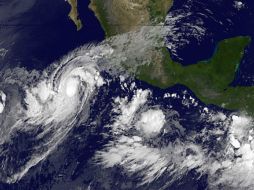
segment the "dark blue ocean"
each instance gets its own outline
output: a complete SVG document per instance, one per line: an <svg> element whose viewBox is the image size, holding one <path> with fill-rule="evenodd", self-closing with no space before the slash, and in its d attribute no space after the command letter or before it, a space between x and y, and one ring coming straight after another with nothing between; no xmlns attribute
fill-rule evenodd
<svg viewBox="0 0 254 190"><path fill-rule="evenodd" d="M179 0L175 1L171 11L176 11L191 13L191 15L179 23L179 27L186 22L193 22L202 21L203 25L206 30L206 34L200 42L194 37L191 36L187 39L191 42L182 48L177 49L177 56L173 56L173 59L185 65L193 64L200 60L209 59L214 52L219 41L228 38L239 36L249 36L254 40L254 1L250 0L242 0L243 6L237 10L235 3L239 1L227 0ZM251 43L247 49L244 57L235 78L235 80L232 85L253 85L254 81L254 43ZM184 33L183 36L187 36Z"/></svg>
<svg viewBox="0 0 254 190"><path fill-rule="evenodd" d="M105 36L103 31L98 21L95 17L93 13L88 7L89 1L79 1L79 8L80 18L84 25L82 30L77 32L74 24L67 16L70 10L70 6L65 1L61 0L49 1L37 0L34 6L26 12L11 19L1 24L0 35L1 42L8 51L4 59L0 61L11 66L21 65L31 69L42 69L72 50L86 43L93 42L99 42L103 40ZM193 64L198 61L210 58L215 50L218 42L224 39L242 35L246 35L254 37L254 21L253 17L254 3L252 0L248 0L242 1L244 5L239 11L234 5L234 0L177 0L174 4L170 11L183 11L193 13L185 19L181 20L182 23L201 20L206 31L206 35L199 41L190 35L185 37L191 42L182 47L177 49L177 56L172 55L172 58L184 65ZM236 75L233 85L252 85L254 73L254 46L252 42L246 52L243 60ZM177 24L181 27L181 23ZM175 42L177 47L177 41Z"/></svg>
<svg viewBox="0 0 254 190"><path fill-rule="evenodd" d="M132 98L132 93L127 94L121 90L118 80L111 82L110 87L104 87L100 89L98 96L92 105L91 114L87 122L80 126L73 129L65 141L56 151L53 155L36 166L32 168L28 175L18 183L10 185L0 183L0 190L26 190L51 189L52 185L58 183L63 184L62 189L69 189L80 184L88 184L99 176L97 189L103 189L103 180L107 180L111 183L117 182L119 186L115 185L115 189L119 189L121 181L129 182L136 180L123 173L119 173L121 168L115 168L111 170L102 172L100 169L89 163L89 159L94 155L95 150L100 149L111 137L105 137L108 131L103 127L110 121L111 117L110 112L112 109L111 98L117 96L124 96L128 95ZM79 1L79 9L80 17L83 22L83 29L77 33L75 26L67 16L70 8L68 4L62 0L47 1L43 0L38 0L34 6L28 11L13 20L14 24L8 27L3 31L0 31L0 38L7 32L11 35L15 35L15 45L9 46L10 50L4 59L4 63L10 66L23 66L29 69L42 69L46 67L51 63L77 47L90 42L100 42L105 38L104 33L99 23L92 12L88 8L89 1ZM174 60L180 62L184 65L192 64L200 60L207 59L212 56L218 42L221 40L241 35L248 35L254 38L254 1L250 0L243 1L246 7L237 11L230 0L176 0L171 11L187 9L194 14L193 19L195 19L201 15L202 11L209 10L213 13L213 19L207 18L203 18L205 27L209 34L199 42L194 38L188 39L191 43L177 51L177 57L173 57ZM178 85L172 88L164 90L158 89L140 81L136 81L138 88L152 89L155 99L150 100L150 105L159 105L163 107L177 110L181 118L181 123L184 128L192 130L200 130L207 124L198 122L199 112L198 108L191 107L187 109L183 107L180 100L164 101L163 94L167 92L176 92L180 94L186 89L192 97L196 97L192 92L185 87ZM253 85L254 72L254 45L252 42L247 50L243 60L240 66L233 84L248 85ZM206 176L199 178L195 172L190 172L184 180L176 182L169 190L204 190L207 186ZM21 151L17 150L15 145L26 141L27 135L17 137L17 139L7 148L14 149L13 159L24 158ZM208 109L221 109L211 105ZM4 41L5 45L13 41ZM198 105L205 106L200 101ZM156 182L153 187L156 189ZM226 113L228 111L220 110Z"/></svg>
<svg viewBox="0 0 254 190"><path fill-rule="evenodd" d="M92 189L96 189L100 190L107 189L117 190L121 188L123 184L131 184L133 190L158 189L162 184L166 183L167 178L162 176L156 181L144 186L136 186L139 179L134 176L130 176L121 169L116 167L108 169L104 169L94 163L92 159L96 151L101 150L103 146L113 139L109 128L104 126L114 122L113 103L113 98L120 97L127 97L130 101L136 93L127 89L122 89L120 79L111 77L105 73L104 78L111 80L110 84L101 87L95 97L91 102L91 110L90 115L86 122L79 126L74 127L70 132L66 138L49 157L30 169L30 170L19 182L12 184L0 184L0 190L28 190L51 189L70 190L74 187L83 186L87 186L92 182ZM162 109L167 110L177 110L179 121L186 132L186 134L194 132L201 132L204 127L215 127L204 121L200 120L200 110L205 106L202 102L198 101L198 106L191 105L190 107L183 106L182 99L164 99L164 93L176 93L182 96L186 88L179 85L172 88L163 90L157 88L136 80L131 80L126 84L130 86L132 82L136 82L136 89L148 89L152 92L153 96L148 99L147 106L158 106ZM20 167L20 164L31 154L32 146L37 142L33 140L33 135L20 132L17 136L13 136L11 142L7 142L4 146L13 167ZM204 190L207 186L207 178L205 175L201 177L194 171L190 171L184 178L176 181L167 190ZM162 139L165 143L184 138L176 133L167 135ZM217 150L216 144L210 138L202 145L212 150ZM228 115L227 111L209 105L209 109L216 109ZM187 92L186 99L190 96L195 97L191 92ZM5 157L0 157L0 163L4 163ZM105 184L109 188L104 188Z"/></svg>
<svg viewBox="0 0 254 190"><path fill-rule="evenodd" d="M73 22L69 19L68 14L70 10L70 5L63 0L46 1L44 0L36 0L34 5L27 11L20 15L18 14L10 19L1 23L0 38L2 43L1 46L8 50L8 51L4 59L0 59L5 65L14 66L21 65L19 66L24 66L29 69L42 69L46 67L51 63L59 59L70 51L80 46L90 42L101 42L104 38L104 33L98 21L95 17L93 13L88 7L89 1L79 1L79 8L80 18L83 23L83 29L78 32L76 31L76 27Z"/></svg>

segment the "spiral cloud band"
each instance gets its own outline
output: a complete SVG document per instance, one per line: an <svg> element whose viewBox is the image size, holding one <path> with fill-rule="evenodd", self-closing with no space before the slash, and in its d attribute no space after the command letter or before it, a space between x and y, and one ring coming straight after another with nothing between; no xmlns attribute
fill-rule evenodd
<svg viewBox="0 0 254 190"><path fill-rule="evenodd" d="M8 115L13 113L15 109L19 109L21 113L13 116L17 121L11 126L6 126L12 122L12 121L5 120L6 129L2 136L9 136L16 131L35 132L36 138L32 141L43 141L43 142L33 146L33 154L29 157L31 158L18 167L16 171L12 171L8 175L12 177L6 177L7 182L14 182L19 179L32 167L49 155L53 149L57 146L75 124L79 121L80 115L83 110L89 110L89 102L96 89L104 84L104 82L98 71L93 63L88 57L84 56L85 57L78 57L70 61L61 68L61 64L51 75L39 80L39 82L23 87L24 98L18 108L16 107L8 107L4 111L4 101L2 101L2 114ZM7 171L11 171L8 168L10 164L6 163L4 170ZM6 152L1 152L2 156L6 156L6 162L8 161ZM8 96L14 96L14 94L7 95L7 106L8 106ZM2 92L2 100L5 100L5 96ZM1 143L8 143L9 138ZM86 118L83 112L82 118ZM5 87L8 93L8 86Z"/></svg>
<svg viewBox="0 0 254 190"><path fill-rule="evenodd" d="M146 52L155 47L160 47L164 44L158 38L168 32L162 27L145 27L137 31L113 37L101 43L82 47L70 53L60 61L54 63L43 71L28 71L24 68L4 69L0 74L0 121L1 125L0 136L0 181L10 183L14 183L22 179L31 168L47 158L66 137L73 128L86 122L92 108L91 103L98 94L99 90L103 87L107 88L113 80L120 77L121 88L125 89L124 96L113 97L107 102L113 107L111 117L106 125L101 127L108 129L110 138L101 149L95 151L91 159L96 166L106 169L120 166L129 176L138 176L140 186L154 183L158 179L163 177L168 182L162 185L161 189L165 189L174 182L181 179L191 171L195 171L200 176L204 175L208 176L209 186L213 189L218 189L222 185L232 189L251 189L254 185L254 153L253 149L254 145L253 119L243 114L236 113L227 115L221 112L215 112L199 104L199 101L184 92L180 95L176 93L165 93L160 96L154 94L152 87L138 88L130 75L138 66L149 63L152 57ZM199 108L200 119L214 126L210 129L207 125L198 131L193 130L181 125L179 119L179 113L170 106L171 100L180 99L184 109ZM161 98L163 102L167 102L166 106L158 103L153 106L151 102ZM111 79L107 79L106 75L110 75ZM126 73L125 68L131 68ZM127 84L128 79L132 84ZM209 144L214 140L214 145ZM20 150L18 144L22 144Z"/></svg>
<svg viewBox="0 0 254 190"><path fill-rule="evenodd" d="M147 60L146 56L147 48L154 46L159 46L162 44L156 43L157 39L156 35L159 35L160 27L153 29L150 27L145 27L138 31L113 37L97 45L88 45L77 49L70 53L61 60L52 64L42 72L36 71L28 71L24 68L20 68L8 69L1 71L0 96L0 120L1 124L0 139L0 165L1 163L0 174L1 180L9 183L13 183L21 179L30 169L48 156L66 136L73 126L85 121L89 114L89 105L98 88L106 83L100 73L107 72L113 75L125 71L120 64L128 62L132 63L138 56L141 61L140 65ZM20 150L16 150L15 147L6 149L4 147L15 142L15 138L18 138L17 132L28 135L25 143L24 154L28 154L27 158L21 161L12 163L11 158ZM135 55L134 53L138 49L144 54ZM138 66L133 65L133 70ZM145 46L140 44L146 44Z"/></svg>

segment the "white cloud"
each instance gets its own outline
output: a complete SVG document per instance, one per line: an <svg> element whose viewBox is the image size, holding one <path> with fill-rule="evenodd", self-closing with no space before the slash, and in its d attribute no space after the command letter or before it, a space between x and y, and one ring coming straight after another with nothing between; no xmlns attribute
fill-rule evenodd
<svg viewBox="0 0 254 190"><path fill-rule="evenodd" d="M229 139L230 137L230 142L233 147L238 149L239 147L240 149L241 145L239 141L233 136L235 135L230 135Z"/></svg>
<svg viewBox="0 0 254 190"><path fill-rule="evenodd" d="M3 48L0 48L0 57L3 59L5 56L7 54L8 50Z"/></svg>
<svg viewBox="0 0 254 190"><path fill-rule="evenodd" d="M240 10L245 7L245 4L241 1L234 1L234 7L239 10Z"/></svg>
<svg viewBox="0 0 254 190"><path fill-rule="evenodd" d="M140 30L121 35L115 36L97 45L90 45L79 48L70 53L61 60L53 63L41 73L38 71L28 71L24 68L17 68L0 71L2 82L6 86L17 85L20 91L12 96L25 99L19 100L18 112L15 110L18 106L10 107L10 114L12 118L4 122L7 124L3 128L9 128L1 133L5 137L2 143L17 130L21 130L24 132L34 132L39 134L35 135L37 139L42 139L41 143L32 147L34 150L27 162L19 166L14 170L8 170L9 164L4 172L7 176L5 180L10 183L15 182L23 177L30 168L47 157L66 136L75 124L84 120L88 117L90 99L94 96L94 91L105 83L101 75L101 71L106 72L113 75L121 73L125 76L126 69L121 63L123 62L131 64L130 68L136 69L139 65L148 63L152 56L146 54L147 49L163 46L163 42L157 39L162 33L162 26L156 27L145 27ZM135 96L130 104L124 99L119 98L119 109L120 115L113 127L120 129L126 128L136 112L146 101L149 91L137 90ZM5 109L2 101L0 107L1 112ZM136 85L132 82L131 89L132 92ZM83 114L81 118L79 114ZM137 49L139 53L136 53Z"/></svg>
<svg viewBox="0 0 254 190"><path fill-rule="evenodd" d="M90 99L94 96L94 91L105 83L99 72L96 64L92 61L91 57L83 55L82 57L72 58L68 57L64 59L58 64L54 64L45 70L43 75L39 79L39 80L29 84L24 83L21 87L26 93L22 96L27 108L20 108L21 113L23 114L11 116L18 121L7 128L9 129L1 135L9 136L14 131L13 129L21 130L25 132L35 132L35 141L39 139L43 139L40 144L33 147L33 152L25 164L18 167L9 173L5 180L9 183L12 183L22 178L29 170L32 167L42 160L46 158L66 136L73 127L78 122L87 118ZM16 83L15 78L11 80L6 78L6 82L11 82ZM36 135L37 127L42 130ZM2 92L1 94L2 99L6 99ZM81 119L79 117L81 113L83 114ZM3 105L4 101L2 101L0 107ZM27 78L30 76L27 73Z"/></svg>
<svg viewBox="0 0 254 190"><path fill-rule="evenodd" d="M232 121L229 127L229 139L227 143L231 144L235 149L231 149L231 148L224 150L225 158L220 162L228 164L222 164L218 171L220 171L218 177L214 180L210 181L212 186L223 185L232 189L241 189L252 190L254 186L254 149L252 148L253 140L253 135L252 131L253 125L253 121L250 117L243 115L238 116L233 114Z"/></svg>
<svg viewBox="0 0 254 190"><path fill-rule="evenodd" d="M103 150L96 152L95 159L96 162L106 168L113 167L119 165L123 167L130 174L135 174L140 176L141 178L140 184L150 183L157 179L163 175L168 175L169 182L172 182L177 179L183 177L187 171L201 166L205 161L205 156L200 147L190 142L185 143L180 141L173 142L161 147L152 147L145 143L145 139L159 133L166 122L166 117L162 110L153 108L154 109L145 109L145 112L142 108L147 101L147 96L152 93L146 90L136 90L133 97L129 102L127 97L123 98L118 97L115 100L116 107L114 109L115 112L119 114L115 119L114 123L110 126L115 136L115 140L108 143ZM130 136L128 132L133 128L139 131L139 136Z"/></svg>
<svg viewBox="0 0 254 190"><path fill-rule="evenodd" d="M4 104L2 103L0 103L0 113L2 113L4 109Z"/></svg>
<svg viewBox="0 0 254 190"><path fill-rule="evenodd" d="M129 103L127 97L123 98L118 97L114 99L116 105L119 105L113 110L118 113L119 113L119 115L115 120L115 122L111 126L115 133L118 133L118 131L122 131L127 130L132 127L131 124L135 116L135 114L141 106L145 105L144 104L147 100L148 96L151 92L149 90L145 90L137 89L131 101Z"/></svg>
<svg viewBox="0 0 254 190"><path fill-rule="evenodd" d="M140 133L140 137L129 136L127 131L123 131L122 134L128 134L120 137L106 145L104 149L96 153L96 157L97 163L107 168L119 165L123 167L129 174L134 174L141 177L140 185L150 183L162 176L168 178L168 183L164 185L169 187L172 182L180 179L193 169L197 171L200 175L207 174L209 183L209 188L216 190L219 186L234 189L244 189L251 190L254 186L254 143L253 139L254 133L252 129L253 123L252 118L242 115L238 116L234 115L227 117L221 113L212 113L208 111L209 122L222 122L220 128L208 129L201 133L191 132L186 140L177 140L164 145L152 146L146 143L144 136L148 135ZM224 143L223 149L213 149L212 151L202 143L209 140L209 136L217 137L217 141L213 141L216 144ZM140 115L147 119L139 119L149 123L153 122L146 118L149 114L145 112ZM197 137L202 138L204 142L198 144L191 141ZM221 137L228 134L228 136L225 140Z"/></svg>
<svg viewBox="0 0 254 190"><path fill-rule="evenodd" d="M162 110L152 110L152 109L142 113L141 116L140 120L136 123L136 127L147 135L149 136L155 134L159 133L164 125L166 121L165 118L165 116Z"/></svg>
<svg viewBox="0 0 254 190"><path fill-rule="evenodd" d="M180 139L161 145L159 141L161 137L156 137L158 142L152 145L146 142L145 135L157 134L162 128L165 123L170 122L162 111L154 108L142 113L143 109L151 92L147 90L134 90L136 84L132 83L130 91L135 91L132 99L117 97L114 102L116 106L114 110L118 115L110 126L114 134L114 140L106 145L103 150L97 152L95 157L97 161L105 167L112 167L119 165L131 174L139 174L142 184L153 182L162 175L168 178L169 183L181 178L193 169L202 174L207 174L211 186L226 185L236 189L253 189L254 183L253 165L254 155L253 150L254 144L251 117L233 115L231 125L228 125L228 119L223 113L210 117L212 122L221 121L226 127L222 129L206 129L204 133L199 134L195 131L184 133L188 136L184 139ZM38 126L43 131L36 137L44 140L42 144L33 147L33 153L25 164L14 169L12 173L8 173L9 178L5 181L12 183L22 178L28 171L32 167L48 156L65 137L79 119L86 119L89 108L89 101L94 94L95 90L104 84L104 80L100 75L101 70L118 72L121 67L119 63L124 62L130 57L127 62L137 67L150 61L147 52L147 48L162 45L155 44L153 39L158 37L161 33L161 27L152 29L147 27L137 32L114 37L107 42L111 45L103 44L93 47L83 47L68 55L58 63L53 64L43 72L43 76L39 76L38 72L34 71L30 73L23 69L17 68L13 70L7 70L3 77L8 84L16 84L26 92L24 101L28 109L19 110L21 114L13 115L15 123L9 128L18 128L24 131L34 130ZM211 154L207 147L194 141L197 135L203 142L213 135L225 143L225 147L221 150L214 149ZM176 19L171 15L168 19L174 23L179 19L185 18L188 14L181 15ZM139 128L144 133L128 134L129 130ZM0 110L4 111L5 97L2 92ZM181 98L177 93L164 95L176 99ZM227 135L227 131L230 136L224 141L220 136ZM205 114L210 114L211 109L205 108ZM15 113L17 107L13 107L10 113ZM193 98L189 98L190 102L197 104ZM175 132L173 127L166 132ZM81 111L85 113L80 118ZM197 33L203 32L202 28ZM135 60L140 60L137 65ZM123 86L128 89L128 84ZM221 143L219 140L213 143ZM175 29L173 33L179 30Z"/></svg>
<svg viewBox="0 0 254 190"><path fill-rule="evenodd" d="M4 92L0 91L0 114L4 111L6 99L6 96Z"/></svg>
<svg viewBox="0 0 254 190"><path fill-rule="evenodd" d="M73 64L66 65L62 70L58 70L55 74L51 76L51 80L43 80L37 85L31 89L26 89L26 96L25 101L29 110L25 113L29 119L30 123L35 123L39 124L41 123L48 124L52 122L60 122L67 121L72 118L80 112L80 110L95 89L103 84L103 79L99 75L96 69L92 65L87 66L77 65ZM91 61L86 56L81 59L75 60L74 62L78 61L84 64Z"/></svg>
<svg viewBox="0 0 254 190"><path fill-rule="evenodd" d="M106 168L108 168L119 165L123 166L125 170L131 174L139 175L142 179L140 184L150 183L157 179L163 175L168 175L168 182L175 182L173 181L180 178L185 175L187 171L197 168L203 164L204 164L205 160L204 156L202 152L199 147L194 144L184 144L181 142L172 143L162 148L153 148L146 145L141 141L135 141L133 137L122 136L116 141L109 143L106 148L102 151L98 151L95 157L96 161L101 164ZM193 152L188 153L189 149Z"/></svg>

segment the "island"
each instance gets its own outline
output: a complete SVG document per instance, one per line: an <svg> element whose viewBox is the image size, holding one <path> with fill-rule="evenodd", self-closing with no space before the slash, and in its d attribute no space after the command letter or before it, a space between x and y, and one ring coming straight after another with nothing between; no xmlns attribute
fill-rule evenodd
<svg viewBox="0 0 254 190"><path fill-rule="evenodd" d="M79 0L67 0L67 1L71 7L70 11L68 15L71 20L73 21L76 26L77 31L81 30L83 26L82 23L82 22L79 18L78 6L78 2L77 1Z"/></svg>
<svg viewBox="0 0 254 190"><path fill-rule="evenodd" d="M154 56L150 64L139 67L135 77L159 88L168 88L178 84L183 85L193 91L198 98L205 103L219 106L229 110L243 111L254 116L254 87L234 86L231 85L235 77L236 72L243 58L245 50L251 42L251 38L247 36L237 36L232 38L223 40L217 44L216 50L210 59L201 61L197 63L188 66L184 66L179 63L175 62L171 59L170 53L166 47L160 48L156 48L151 52ZM151 25L155 25L163 22L173 2L172 0L110 0L106 1L102 0L91 0L90 7L94 12L101 24L105 32L107 37L135 30L142 26Z"/></svg>

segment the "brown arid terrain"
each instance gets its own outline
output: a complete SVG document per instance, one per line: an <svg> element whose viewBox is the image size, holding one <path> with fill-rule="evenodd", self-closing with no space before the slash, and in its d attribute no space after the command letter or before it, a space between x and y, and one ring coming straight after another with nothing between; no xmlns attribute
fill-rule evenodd
<svg viewBox="0 0 254 190"><path fill-rule="evenodd" d="M78 3L77 1L79 0L67 0L67 1L71 7L71 9L68 15L71 20L73 21L76 26L78 32L81 28L82 30L83 25L82 27L82 22L79 18L78 7Z"/></svg>
<svg viewBox="0 0 254 190"><path fill-rule="evenodd" d="M172 5L172 0L112 0L91 0L90 7L94 12L97 17L101 23L105 31L107 36L110 36L127 32L138 29L140 27L150 25L155 25L163 22L168 11Z"/></svg>
<svg viewBox="0 0 254 190"><path fill-rule="evenodd" d="M114 33L116 34L128 32L136 29L140 26L145 25L149 23L149 14L148 10L144 7L148 7L149 0L120 0L122 1L116 0L107 0L109 1L105 1L104 8L106 12L108 22L110 26L114 29Z"/></svg>
<svg viewBox="0 0 254 190"><path fill-rule="evenodd" d="M144 60L133 60L132 64L139 65L138 69L134 71L135 77L141 80L160 88L167 88L179 84L183 85L191 89L200 100L207 104L213 104L231 110L240 110L246 112L251 115L254 115L253 96L254 87L245 87L239 86L235 87L229 86L234 80L236 70L241 62L246 47L250 44L251 40L250 36L238 36L233 38L224 40L219 42L215 52L211 58L207 60L202 60L187 67L180 64L172 60L168 49L164 46L156 47L151 44L151 48L147 48L147 52L142 54L150 59L144 64L137 63ZM157 28L161 28L166 18L167 13L172 5L172 0L120 0L91 0L90 7L95 13L106 33L107 37L128 32L135 35L135 31L141 30L146 27ZM142 48L131 55L138 57L142 53ZM163 35L159 35L155 40L158 41L163 40ZM132 68L126 68L130 73ZM137 40L135 38L127 40Z"/></svg>
<svg viewBox="0 0 254 190"><path fill-rule="evenodd" d="M144 26L149 26L162 25L165 19L167 14L173 3L173 0L106 0L90 0L90 9L92 9L100 22L105 32L107 37L132 31L137 30ZM169 51L163 51L163 47L162 49L155 49L148 53L153 57L149 67L151 68L150 75L151 79L155 79L160 81L162 85L166 85L167 74L163 68L163 64L167 61L166 59L169 55ZM139 78L138 72L137 77ZM142 71L142 68L139 70Z"/></svg>

